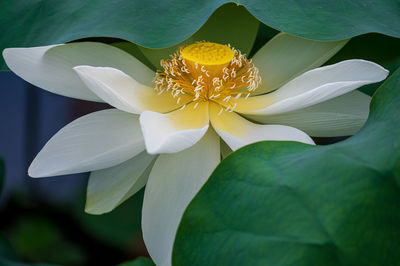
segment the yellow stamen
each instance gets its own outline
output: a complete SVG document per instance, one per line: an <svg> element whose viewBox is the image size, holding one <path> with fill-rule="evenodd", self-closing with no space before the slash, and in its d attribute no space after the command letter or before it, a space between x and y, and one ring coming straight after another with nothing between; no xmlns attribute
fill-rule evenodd
<svg viewBox="0 0 400 266"><path fill-rule="evenodd" d="M171 60L161 60L161 65L165 70L157 72L155 81L157 90L161 93L170 91L169 92L180 101L179 94L185 94L186 97L190 97L192 102L195 102L195 108L200 101L212 101L225 107L224 110L232 112L236 106L235 100L241 97L247 98L250 94L249 92L255 90L261 82L258 70L250 60L249 60L237 50L228 45L206 42L199 42L185 47L180 48L176 53L170 56ZM249 91L246 94L245 90Z"/></svg>

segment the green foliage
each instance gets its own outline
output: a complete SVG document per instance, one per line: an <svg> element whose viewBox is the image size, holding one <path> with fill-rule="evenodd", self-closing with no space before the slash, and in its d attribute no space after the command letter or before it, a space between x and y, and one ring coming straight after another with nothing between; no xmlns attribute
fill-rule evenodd
<svg viewBox="0 0 400 266"><path fill-rule="evenodd" d="M187 1L160 1L154 0L138 1L121 0L117 2L95 0L82 2L77 0L63 1L52 0L32 1L23 1L11 0L1 6L0 11L0 50L8 47L37 46L65 42L86 37L99 36L115 37L127 40L146 47L155 48L167 47L183 41L189 37L204 24L208 17L220 6L230 1L225 0ZM267 0L243 0L238 2L259 20L272 28L308 38L319 40L334 40L343 39L369 32L377 32L392 36L400 37L400 7L396 0L347 0L335 1L305 0L290 0L283 3L279 1ZM231 25L227 22L226 27L227 31L232 31ZM0 68L5 68L2 60Z"/></svg>
<svg viewBox="0 0 400 266"><path fill-rule="evenodd" d="M400 99L400 68L379 88L372 101L370 116L364 128L356 135L344 141L329 146L313 146L292 142L261 142L247 146L229 156L219 165L205 185L191 203L184 214L176 237L173 254L173 265L302 265L306 266L353 265L400 265L400 110L398 106Z"/></svg>
<svg viewBox="0 0 400 266"><path fill-rule="evenodd" d="M120 266L155 266L155 264L149 258L141 257L133 261L128 262L124 262L124 263L117 265Z"/></svg>
<svg viewBox="0 0 400 266"><path fill-rule="evenodd" d="M23 198L27 195L18 195L18 201L11 200L1 211L0 217L5 217L0 221L0 265L13 265L7 261L44 262L65 265L114 265L118 262L137 256L146 254L140 230L140 217L143 194L143 190L125 202L114 211L105 215L90 215L83 212L85 201L85 191L77 194L75 200L67 205L49 205L44 202L38 202L31 198ZM3 242L1 238L5 237Z"/></svg>
<svg viewBox="0 0 400 266"><path fill-rule="evenodd" d="M61 231L57 228L53 222L45 218L39 217L31 217L27 216L20 220L11 229L7 230L7 234L13 247L26 259L30 261L45 261L55 263L63 261L62 262L69 265L84 264L87 258L86 258L83 249L64 239Z"/></svg>
<svg viewBox="0 0 400 266"><path fill-rule="evenodd" d="M0 265L9 266L57 266L54 264L48 264L40 263L28 264L21 262L20 261L12 248L8 242L2 238L0 238Z"/></svg>
<svg viewBox="0 0 400 266"><path fill-rule="evenodd" d="M284 1L264 0L240 0L240 4L244 5L250 12L262 22L275 29L314 40L339 40L348 38L370 32L376 32L391 36L400 37L400 28L397 26L400 22L400 6L396 0L341 0L331 1L309 0L288 0Z"/></svg>

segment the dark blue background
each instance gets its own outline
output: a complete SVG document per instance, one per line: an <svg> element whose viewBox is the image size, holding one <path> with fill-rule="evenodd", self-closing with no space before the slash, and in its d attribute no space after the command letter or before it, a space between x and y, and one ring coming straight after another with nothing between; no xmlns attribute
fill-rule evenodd
<svg viewBox="0 0 400 266"><path fill-rule="evenodd" d="M3 192L0 197L0 207L4 205L10 195L17 193L29 194L42 200L53 202L65 202L73 197L86 186L87 174L71 175L43 178L29 178L26 171L34 157L48 140L60 129L68 123L80 116L98 110L106 108L106 105L73 99L51 93L38 88L26 82L10 71L0 71L0 88L1 92L0 103L1 108L0 117L1 130L0 141L0 156L5 160L6 168L6 175Z"/></svg>

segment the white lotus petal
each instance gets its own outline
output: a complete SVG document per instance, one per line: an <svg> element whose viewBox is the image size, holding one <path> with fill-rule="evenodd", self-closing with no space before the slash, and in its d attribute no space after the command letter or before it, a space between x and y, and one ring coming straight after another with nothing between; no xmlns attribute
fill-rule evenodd
<svg viewBox="0 0 400 266"><path fill-rule="evenodd" d="M89 90L85 86L73 70L73 66L82 65L117 67L143 84L151 86L154 73L139 61L131 55L119 49L112 46L100 43L90 42L82 42L80 43L74 43L28 48L8 48L3 51L3 56L9 68L20 77L36 86L54 93L74 98L95 101L102 101L98 97Z"/></svg>
<svg viewBox="0 0 400 266"><path fill-rule="evenodd" d="M375 63L363 60L356 59L343 61L339 63L319 68L309 71L294 79L277 90L269 94L251 97L247 99L241 98L236 100L237 107L235 111L246 114L265 115L279 114L308 107L347 93L364 85L374 83L381 81L387 77L388 71Z"/></svg>
<svg viewBox="0 0 400 266"><path fill-rule="evenodd" d="M42 177L75 173L97 170L107 168L121 163L135 156L144 150L144 143L137 115L131 114L114 109L110 109L92 113L77 119L67 125L55 134L46 144L33 161L28 171L30 176L35 177Z"/></svg>
<svg viewBox="0 0 400 266"><path fill-rule="evenodd" d="M268 140L281 141L296 141L310 144L314 144L313 140L305 133L295 128L281 125L261 125L252 123L237 114L233 112L227 112L225 111L219 114L220 109L218 105L212 104L210 107L210 120L214 129L229 146L232 150L236 150L244 146L255 142Z"/></svg>
<svg viewBox="0 0 400 266"><path fill-rule="evenodd" d="M299 129L305 132L311 136L322 137L348 136L353 135L361 129L368 117L371 97L361 92L356 90L330 100L303 109L276 115L246 115L246 117L255 121L265 124L279 124L291 126Z"/></svg>
<svg viewBox="0 0 400 266"><path fill-rule="evenodd" d="M151 169L150 164L155 159L155 155L149 155L144 151L133 158L113 167L101 170L93 171L90 175L87 190L87 198L85 211L92 214L102 214L111 211L125 200L141 189L146 183Z"/></svg>
<svg viewBox="0 0 400 266"><path fill-rule="evenodd" d="M259 95L274 90L278 88L290 80L309 70L320 66L324 63L345 45L348 40L341 41L325 42L305 39L284 33L280 33L265 44L253 57L253 62L260 72L262 79L262 85L253 93Z"/></svg>
<svg viewBox="0 0 400 266"><path fill-rule="evenodd" d="M158 112L167 112L178 108L187 102L183 100L177 105L177 99L172 97L171 93L163 93L159 95L157 91L153 88L142 84L133 79L132 77L119 70L114 68L104 67L78 66L73 68L78 74L87 87L93 91L97 95L106 102L115 107L124 111L139 114L146 110L150 110Z"/></svg>
<svg viewBox="0 0 400 266"><path fill-rule="evenodd" d="M164 154L160 155L155 164L150 175L145 191L142 214L142 230L145 243L150 255L156 264L166 266L171 264L172 247L174 242L176 232L183 213L189 203L206 181L214 169L220 161L219 138L214 131L209 130L203 138L196 145L184 151L174 154Z"/></svg>
<svg viewBox="0 0 400 266"><path fill-rule="evenodd" d="M148 111L143 112L140 116L140 121L146 146L147 152L151 154L166 153L173 153L181 151L192 146L201 139L209 127L208 104L206 101L197 105L193 103L189 104L185 108L174 111L170 113L164 114Z"/></svg>

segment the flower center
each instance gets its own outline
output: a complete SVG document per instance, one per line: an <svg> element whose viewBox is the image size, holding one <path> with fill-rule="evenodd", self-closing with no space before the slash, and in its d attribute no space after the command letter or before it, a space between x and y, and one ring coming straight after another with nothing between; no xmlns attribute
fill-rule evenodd
<svg viewBox="0 0 400 266"><path fill-rule="evenodd" d="M212 101L221 105L221 113L224 109L227 111L233 111L236 106L235 99L242 97L246 98L260 85L261 79L258 73L258 69L239 51L227 45L223 45L209 42L199 42L187 46L181 47L175 54L171 55L169 60L161 60L161 65L165 71L158 71L155 78L156 88L160 93L169 92L177 99L178 105L182 96L189 97L189 103L195 102L194 109L201 101Z"/></svg>

